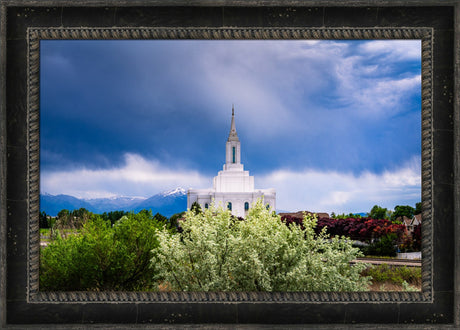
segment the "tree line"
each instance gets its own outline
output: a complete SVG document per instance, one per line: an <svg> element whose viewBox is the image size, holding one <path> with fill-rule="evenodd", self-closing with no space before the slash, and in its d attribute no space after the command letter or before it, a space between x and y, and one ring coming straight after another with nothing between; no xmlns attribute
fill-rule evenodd
<svg viewBox="0 0 460 330"><path fill-rule="evenodd" d="M146 291L303 291L357 291L365 289L369 279L360 275L363 265L350 266L350 261L364 254L350 239L360 235L379 252L389 247L394 251L395 235L401 238L402 226L387 219L357 218L317 218L313 215L306 215L301 219L282 218L258 201L245 219L232 216L230 211L212 206L203 210L196 202L188 212L178 213L168 218L158 213L154 214L149 210L135 212L115 211L95 214L83 208L71 211L62 209L56 217L48 217L45 212L40 212L40 227L47 228L53 233L47 246L40 249L40 290L64 291L95 290Z"/></svg>
<svg viewBox="0 0 460 330"><path fill-rule="evenodd" d="M397 205L394 207L394 211L382 207L375 204L367 214L367 217L374 219L384 219L389 220L396 223L401 223L401 219L405 216L411 218L415 215L422 213L422 202L415 203L415 208L409 205ZM362 216L353 213L345 214L340 214L336 215L333 211L330 217L335 219L342 218L358 218Z"/></svg>
<svg viewBox="0 0 460 330"><path fill-rule="evenodd" d="M358 291L366 289L369 279L359 275L365 267L361 264L350 265L350 261L361 255L348 239L337 237L331 238L325 231L315 233L317 219L306 215L302 226L286 225L276 213L268 209L259 201L244 220L233 216L229 210L213 207L203 210L196 206L185 213L167 218L149 211L97 214L81 210L77 212L62 212L54 224L55 236L40 252L40 290L64 291L108 290L131 291L322 291ZM56 227L59 222L66 223L67 229ZM180 227L174 223L174 218L181 218ZM64 236L63 231L70 228L72 232ZM111 221L121 215L119 219Z"/></svg>

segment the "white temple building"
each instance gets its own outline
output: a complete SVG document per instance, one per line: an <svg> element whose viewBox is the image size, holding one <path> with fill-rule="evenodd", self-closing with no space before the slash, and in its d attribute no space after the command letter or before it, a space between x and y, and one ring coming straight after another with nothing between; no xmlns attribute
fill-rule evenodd
<svg viewBox="0 0 460 330"><path fill-rule="evenodd" d="M203 209L209 207L213 201L217 207L219 205L226 207L231 210L232 214L236 216L245 217L249 209L256 200L263 197L265 204L275 211L276 203L276 192L274 188L266 189L254 189L254 177L249 175L249 171L245 171L242 163L241 165L241 145L235 127L234 109L232 106L232 115L230 132L226 144L226 162L223 166L223 170L218 172L218 175L213 180L213 187L208 189L189 189L187 193L187 207L189 210L194 202L198 202Z"/></svg>

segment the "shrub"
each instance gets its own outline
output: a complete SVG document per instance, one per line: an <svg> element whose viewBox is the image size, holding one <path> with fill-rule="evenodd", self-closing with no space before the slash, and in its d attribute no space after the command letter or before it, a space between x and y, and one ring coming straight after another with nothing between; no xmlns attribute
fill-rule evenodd
<svg viewBox="0 0 460 330"><path fill-rule="evenodd" d="M60 235L45 248L41 250L40 277L40 290L143 290L150 289L153 285L153 270L150 266L151 251L159 245L155 234L161 226L152 219L151 213L132 213L124 216L112 226L110 220L105 221L99 216L94 215L84 223L80 233L69 235L65 238Z"/></svg>
<svg viewBox="0 0 460 330"><path fill-rule="evenodd" d="M360 272L367 266L362 264L349 265L349 262L359 256L359 250L351 246L351 241L337 237L330 240L324 229L320 234L315 234L316 218L306 216L302 223L303 227L293 224L286 226L277 215L264 207L263 202L259 200L251 210L243 222L232 217L230 211L213 206L196 215L192 210L187 212L181 224L183 233L172 235L165 230L158 233L159 247L152 260L152 267L157 270L155 278L159 281L161 287L169 290L192 291L358 291L367 289L368 277L361 277Z"/></svg>
<svg viewBox="0 0 460 330"><path fill-rule="evenodd" d="M367 255L378 256L388 256L392 257L396 256L395 240L398 238L395 234L387 234L377 241L363 248L363 252Z"/></svg>

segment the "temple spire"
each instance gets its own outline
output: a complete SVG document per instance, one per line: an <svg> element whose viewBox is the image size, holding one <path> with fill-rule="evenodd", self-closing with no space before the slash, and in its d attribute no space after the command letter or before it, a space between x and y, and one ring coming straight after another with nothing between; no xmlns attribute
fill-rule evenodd
<svg viewBox="0 0 460 330"><path fill-rule="evenodd" d="M228 139L227 141L239 141L239 139L237 135L235 124L234 115L234 106L232 103L232 112L231 127Z"/></svg>

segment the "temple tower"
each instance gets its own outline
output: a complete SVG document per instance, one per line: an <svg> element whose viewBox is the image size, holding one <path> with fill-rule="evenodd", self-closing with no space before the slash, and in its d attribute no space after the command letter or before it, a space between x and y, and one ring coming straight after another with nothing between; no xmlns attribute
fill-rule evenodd
<svg viewBox="0 0 460 330"><path fill-rule="evenodd" d="M187 208L190 208L195 201L199 203L202 208L208 208L212 202L227 208L231 210L233 215L244 217L254 202L259 198L264 198L264 203L269 207L275 210L276 204L276 194L275 189L254 189L254 177L249 175L249 171L245 171L241 159L241 144L236 131L234 107L232 105L232 115L229 135L226 143L225 156L225 163L222 171L219 171L217 176L213 180L213 187L209 189L189 189L187 196Z"/></svg>

